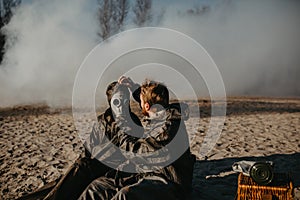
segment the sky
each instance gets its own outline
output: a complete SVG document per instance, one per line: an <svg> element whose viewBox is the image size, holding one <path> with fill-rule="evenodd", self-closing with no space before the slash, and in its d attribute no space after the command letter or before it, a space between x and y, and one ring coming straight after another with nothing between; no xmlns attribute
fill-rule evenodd
<svg viewBox="0 0 300 200"><path fill-rule="evenodd" d="M259 96L300 97L300 55L300 36L300 1L294 0L210 0L164 1L154 0L152 7L152 21L145 24L148 26L169 28L183 33L197 41L206 50L217 66L224 82L227 96ZM96 1L72 0L31 0L24 1L16 11L9 24L2 30L8 37L4 60L0 67L0 107L24 104L45 103L51 106L71 106L73 86L77 71L90 51L102 41L97 34L99 30ZM146 64L125 73L140 83L146 77L165 82L173 91L178 91L182 98L188 98L191 93L185 81L180 79L180 74L171 72L168 67L159 64L150 66ZM115 61L115 69L121 69L123 64L129 64L135 60L142 62L141 57L152 55L154 61L161 60L170 65L180 63L185 70L190 70L188 64L173 56L162 53L145 52ZM104 96L104 91L107 83L117 79L120 74L116 70L106 74L104 80L99 82L97 96ZM204 81L199 76L197 91L198 98L209 95ZM136 27L132 22L133 14L131 10L123 30L128 30ZM137 42L153 35L148 34L134 38ZM118 44L126 46L126 42Z"/></svg>

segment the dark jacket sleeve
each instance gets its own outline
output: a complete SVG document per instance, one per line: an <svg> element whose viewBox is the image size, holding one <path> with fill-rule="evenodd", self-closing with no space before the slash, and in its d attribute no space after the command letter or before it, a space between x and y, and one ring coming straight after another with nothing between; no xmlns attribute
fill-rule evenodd
<svg viewBox="0 0 300 200"><path fill-rule="evenodd" d="M177 126L172 125L172 122L165 122L155 123L155 126L150 128L151 134L147 133L147 137L143 138L136 137L132 136L137 132L141 132L145 130L141 126L140 129L134 130L128 123L125 119L117 119L114 131L117 133L115 139L114 137L113 143L120 147L124 150L129 151L136 153L144 153L153 152L163 147L171 141L175 135L177 131Z"/></svg>
<svg viewBox="0 0 300 200"><path fill-rule="evenodd" d="M153 163L153 167L158 164L159 165L164 165L164 163L168 163L171 161L169 159L178 154L178 149L174 149L162 148L171 142L177 134L180 134L181 145L188 147L182 155L172 163L167 165L162 169L153 173L156 175L165 178L182 186L185 192L187 192L191 190L192 179L193 175L193 169L195 161L195 157L191 153L189 148L189 144L188 137L185 125L180 123L181 121L180 119L171 117L164 121L153 123L153 126L149 127L149 135L145 138L141 138L137 139L133 137L126 133L125 129L120 129L117 135L121 138L118 139L125 144L127 150L135 152L137 157L142 153L156 152L160 150L159 154L154 154L148 157L143 156L142 160L149 160L151 159L157 161L157 163Z"/></svg>
<svg viewBox="0 0 300 200"><path fill-rule="evenodd" d="M123 118L117 118L112 127L112 131L115 133L116 133L114 138L113 138L111 142L122 149L128 151L134 152L134 149L133 149L136 142L138 141L140 137L135 137L138 136L142 136L143 134L144 129L143 128L141 125L133 124L133 121L130 122Z"/></svg>
<svg viewBox="0 0 300 200"><path fill-rule="evenodd" d="M93 157L92 153L96 147L100 145L103 141L105 136L105 126L102 121L94 124L90 133L89 136L84 143L85 149L85 153L86 157L90 157L89 158Z"/></svg>
<svg viewBox="0 0 300 200"><path fill-rule="evenodd" d="M135 84L131 89L133 98L136 99L134 100L140 104L141 102L140 101L140 97L141 89L139 84Z"/></svg>

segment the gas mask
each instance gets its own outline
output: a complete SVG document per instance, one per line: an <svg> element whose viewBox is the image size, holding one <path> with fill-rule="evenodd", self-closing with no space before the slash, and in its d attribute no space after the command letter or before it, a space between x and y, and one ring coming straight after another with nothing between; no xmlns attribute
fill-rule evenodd
<svg viewBox="0 0 300 200"><path fill-rule="evenodd" d="M130 103L128 96L121 91L117 91L112 97L110 102L112 111L115 118L116 117L130 117L129 114L129 101Z"/></svg>

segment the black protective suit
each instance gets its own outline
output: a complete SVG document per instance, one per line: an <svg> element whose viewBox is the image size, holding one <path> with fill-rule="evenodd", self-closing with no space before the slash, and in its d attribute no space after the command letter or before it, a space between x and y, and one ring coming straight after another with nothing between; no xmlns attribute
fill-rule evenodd
<svg viewBox="0 0 300 200"><path fill-rule="evenodd" d="M67 172L59 181L56 185L51 191L43 200L67 200L78 199L81 194L90 183L94 180L100 177L108 177L114 179L121 177L127 177L133 174L119 172L105 165L95 158L92 158L90 151L86 149L85 152L85 156L80 158L69 168ZM98 138L104 135L110 140L116 135L112 132L114 121L115 121L112 112L111 107L102 114L98 116L98 124L94 125L93 129L90 135L90 140L85 143L92 143L93 141L93 145L97 146L96 142L101 140ZM134 113L130 112L131 118L134 123L139 127L141 132L142 127L141 123L139 119ZM98 128L102 130L100 133Z"/></svg>
<svg viewBox="0 0 300 200"><path fill-rule="evenodd" d="M141 123L136 115L130 112L131 120L121 117L114 117L110 108L98 117L98 124L95 124L89 138L85 144L87 149L84 157L79 159L70 167L68 171L58 182L45 199L80 199L84 200L109 199L124 199L135 200L142 199L146 200L151 199L187 199L191 189L193 169L195 158L190 152L188 147L179 158L161 168L154 170L145 169L142 162L135 162L146 158L139 158L140 153L156 152L162 149L167 145L179 134L181 144L178 148L182 146L189 146L188 136L183 121L189 117L185 111L186 105L172 104L164 111L159 111L153 116L144 118L142 122L144 128L141 127ZM151 167L155 167L157 163L163 164L169 160L177 149L167 149L156 156L152 156L148 159L156 160ZM118 148L134 153L137 159L131 159L117 152L107 144L112 143ZM110 163L115 164L115 168L110 168L97 159L103 160L107 159ZM140 173L127 173L122 171L130 168L134 168ZM139 93L133 95L138 102ZM119 158L125 160L121 164ZM104 140L105 135L108 140ZM139 126L133 125L133 122ZM113 156L117 154L115 158Z"/></svg>
<svg viewBox="0 0 300 200"><path fill-rule="evenodd" d="M185 152L174 162L160 169L152 171L143 168L142 163L130 163L141 173L133 174L128 174L128 176L114 177L101 177L93 181L84 191L80 198L82 200L111 199L127 199L131 200L144 199L186 199L191 192L191 188L193 169L195 158L190 152L188 147ZM137 138L132 136L131 131L135 131L128 126L126 120L120 119L116 119L116 124L113 129L116 134L112 140L114 144L125 150L137 153L154 152L161 149L171 142L176 135L180 133L180 139L182 146L188 146L188 137L185 126L181 121L187 118L180 109L187 106L179 106L179 104L172 104L164 111L158 112L153 116L144 118L142 122L144 126L144 138ZM160 163L165 162L165 157L161 158L158 154L156 158L150 158L155 160ZM170 149L165 153L167 158L172 156L174 150ZM155 163L152 164L155 168ZM126 168L126 165L121 166Z"/></svg>

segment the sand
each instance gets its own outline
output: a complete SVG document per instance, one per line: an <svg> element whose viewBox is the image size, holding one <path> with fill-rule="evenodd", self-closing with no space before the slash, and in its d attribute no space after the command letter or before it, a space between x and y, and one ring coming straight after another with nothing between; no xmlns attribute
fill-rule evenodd
<svg viewBox="0 0 300 200"><path fill-rule="evenodd" d="M204 99L198 102L188 102L191 108L199 105L201 112L200 120L194 117L193 112L186 124L191 140L191 149L198 159L195 165L193 184L193 199L234 199L237 188L237 180L238 174L231 173L231 165L235 162L241 160L272 160L275 164L274 172L290 172L295 186L295 199L300 199L300 99L294 98L242 98L228 98L227 114L222 133L212 151L205 157L199 156L199 150L204 137L207 133L210 116L210 102ZM83 147L74 125L70 109L55 109L41 105L0 108L0 146L1 150L0 157L0 199L14 199L39 188L63 174L76 158L81 154ZM198 125L196 132L192 130Z"/></svg>

